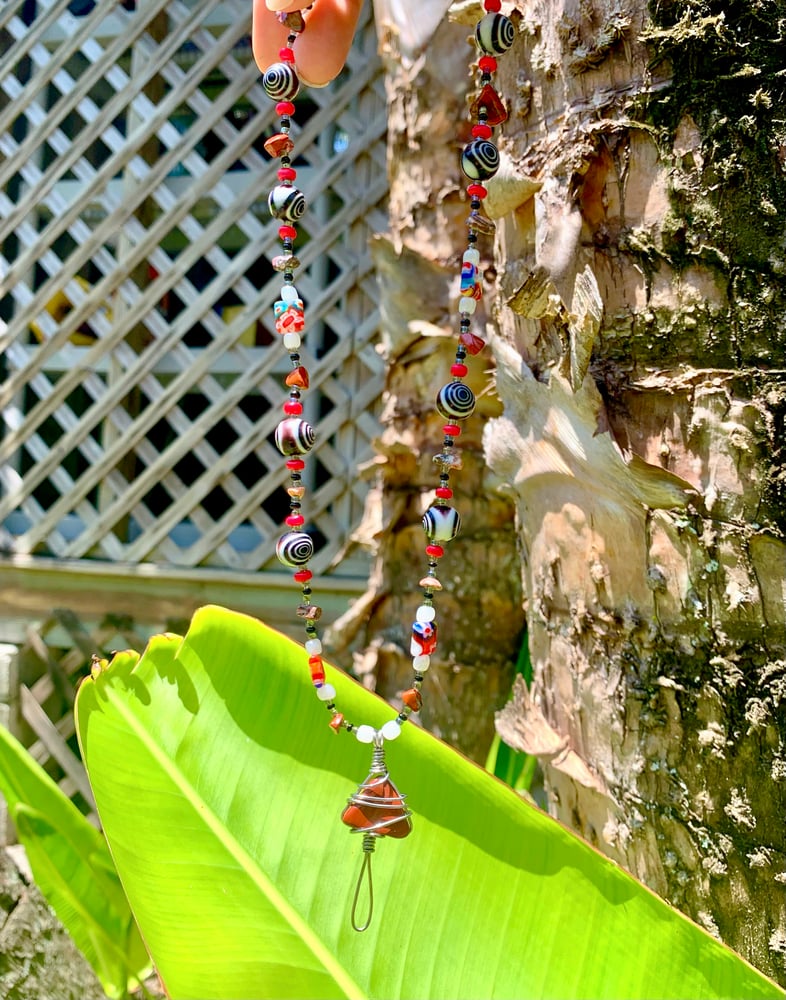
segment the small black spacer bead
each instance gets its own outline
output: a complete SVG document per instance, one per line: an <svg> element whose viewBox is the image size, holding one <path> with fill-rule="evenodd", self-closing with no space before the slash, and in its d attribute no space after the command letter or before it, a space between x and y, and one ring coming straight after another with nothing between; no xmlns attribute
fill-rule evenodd
<svg viewBox="0 0 786 1000"><path fill-rule="evenodd" d="M308 622L305 627L305 630L310 636L315 637L317 636L317 630L315 624Z"/></svg>
<svg viewBox="0 0 786 1000"><path fill-rule="evenodd" d="M300 473L295 471L294 471L290 473L290 479L295 482L299 482L302 478Z"/></svg>
<svg viewBox="0 0 786 1000"><path fill-rule="evenodd" d="M478 238L477 234L471 231L468 235L468 243L473 244L477 242Z"/></svg>
<svg viewBox="0 0 786 1000"><path fill-rule="evenodd" d="M454 443L452 436L445 436L443 444L443 449L447 450L452 448Z"/></svg>
<svg viewBox="0 0 786 1000"><path fill-rule="evenodd" d="M470 203L470 208L475 211L479 211L481 207L481 204L480 200L473 198Z"/></svg>
<svg viewBox="0 0 786 1000"><path fill-rule="evenodd" d="M290 389L289 396L291 400L296 401L300 400L301 393L298 388L295 387Z"/></svg>
<svg viewBox="0 0 786 1000"><path fill-rule="evenodd" d="M334 702L329 702L326 707L330 711L334 710L336 706Z"/></svg>
<svg viewBox="0 0 786 1000"><path fill-rule="evenodd" d="M417 682L421 682L421 684L424 680L424 675L418 672L415 672L414 676L414 680Z"/></svg>
<svg viewBox="0 0 786 1000"><path fill-rule="evenodd" d="M287 283L292 283L294 280L294 273L291 271L286 271L284 274L284 281Z"/></svg>
<svg viewBox="0 0 786 1000"><path fill-rule="evenodd" d="M280 127L282 130L287 129L291 126L291 118L287 115L282 115L280 119Z"/></svg>
<svg viewBox="0 0 786 1000"><path fill-rule="evenodd" d="M403 712L400 712L397 718L399 722L403 724L404 722L408 721L408 715Z"/></svg>
<svg viewBox="0 0 786 1000"><path fill-rule="evenodd" d="M291 166L291 161L290 157L286 154L282 154L280 158L280 167L287 167Z"/></svg>
<svg viewBox="0 0 786 1000"><path fill-rule="evenodd" d="M433 600L434 595L433 591L425 590L423 592L423 598L425 603L430 604Z"/></svg>
<svg viewBox="0 0 786 1000"><path fill-rule="evenodd" d="M490 83L492 79L492 75L487 72L482 72L480 80L481 84L486 84Z"/></svg>
<svg viewBox="0 0 786 1000"><path fill-rule="evenodd" d="M301 509L301 504L299 500L292 498L289 505L293 511Z"/></svg>
<svg viewBox="0 0 786 1000"><path fill-rule="evenodd" d="M352 733L355 727L352 723L345 723L345 728L348 733Z"/></svg>

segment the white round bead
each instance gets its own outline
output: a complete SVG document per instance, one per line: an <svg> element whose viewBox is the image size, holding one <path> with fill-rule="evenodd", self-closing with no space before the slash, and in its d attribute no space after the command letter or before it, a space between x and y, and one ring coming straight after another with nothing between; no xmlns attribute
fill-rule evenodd
<svg viewBox="0 0 786 1000"><path fill-rule="evenodd" d="M430 656L422 654L414 656L412 662L413 670L419 673L423 673L429 669L430 665Z"/></svg>
<svg viewBox="0 0 786 1000"><path fill-rule="evenodd" d="M459 300L458 307L458 311L461 313L471 315L476 311L477 306L477 302L474 298L468 297L463 297Z"/></svg>
<svg viewBox="0 0 786 1000"><path fill-rule="evenodd" d="M323 649L321 640L317 639L312 639L305 642L305 650L311 655L321 654Z"/></svg>
<svg viewBox="0 0 786 1000"><path fill-rule="evenodd" d="M376 731L371 725L360 725L356 731L356 737L359 742L369 744L375 741Z"/></svg>
<svg viewBox="0 0 786 1000"><path fill-rule="evenodd" d="M286 284L281 289L281 299L288 304L292 304L297 302L299 298L298 292L294 286Z"/></svg>
<svg viewBox="0 0 786 1000"><path fill-rule="evenodd" d="M334 700L336 696L335 688L329 684L323 684L322 686L316 689L317 695L320 700L328 702Z"/></svg>
<svg viewBox="0 0 786 1000"><path fill-rule="evenodd" d="M416 620L419 622L429 622L434 620L436 616L436 610L433 606L427 605L421 605L416 612Z"/></svg>
<svg viewBox="0 0 786 1000"><path fill-rule="evenodd" d="M394 740L400 735L401 729L401 725L398 720L393 719L384 724L381 730L382 737L387 740Z"/></svg>
<svg viewBox="0 0 786 1000"><path fill-rule="evenodd" d="M472 264L477 267L480 263L480 253L477 249L471 248L465 251L463 255L463 262Z"/></svg>
<svg viewBox="0 0 786 1000"><path fill-rule="evenodd" d="M292 350L297 350L301 344L301 339L298 333L286 333L283 337L283 341L284 347L291 351Z"/></svg>

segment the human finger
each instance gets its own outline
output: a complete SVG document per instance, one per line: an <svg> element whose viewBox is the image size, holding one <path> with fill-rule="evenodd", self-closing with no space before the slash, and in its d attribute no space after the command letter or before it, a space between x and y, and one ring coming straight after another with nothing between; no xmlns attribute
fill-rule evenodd
<svg viewBox="0 0 786 1000"><path fill-rule="evenodd" d="M345 63L351 47L363 0L315 0L311 9L304 12L306 28L298 39L296 49L296 67L302 82L312 86L324 86L338 75ZM269 9L268 3L280 3L284 0L254 0L253 13L252 42L255 59L262 72L279 59L278 51L286 42L288 29L278 21L276 12ZM296 0L283 10L300 9Z"/></svg>

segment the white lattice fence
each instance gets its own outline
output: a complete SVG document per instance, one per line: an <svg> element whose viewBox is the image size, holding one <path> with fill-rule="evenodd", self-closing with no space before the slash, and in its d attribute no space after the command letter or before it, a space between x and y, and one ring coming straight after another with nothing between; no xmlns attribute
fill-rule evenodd
<svg viewBox="0 0 786 1000"><path fill-rule="evenodd" d="M284 360L271 322L280 282L268 262L277 252L276 224L267 214L266 197L277 169L261 148L278 124L251 57L249 0L140 0L133 2L70 0L9 1L0 8L0 344L3 370L0 391L0 549L24 555L251 571L276 568L274 548L286 507L283 463L271 440L280 412ZM308 511L320 548L314 567L324 571L360 516L364 491L355 468L370 455L383 367L374 347L378 323L376 286L367 244L371 233L385 228L385 94L369 13L349 59L348 70L328 89L305 92L298 100L297 177L309 200L309 213L300 226L298 288L307 304L308 330L303 355L313 380L308 402L318 435Z"/></svg>

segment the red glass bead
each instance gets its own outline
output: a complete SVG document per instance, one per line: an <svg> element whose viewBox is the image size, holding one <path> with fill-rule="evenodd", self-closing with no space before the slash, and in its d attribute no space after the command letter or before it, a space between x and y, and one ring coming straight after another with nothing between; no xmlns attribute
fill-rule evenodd
<svg viewBox="0 0 786 1000"><path fill-rule="evenodd" d="M302 471L305 467L305 462L301 459L288 459L285 464L288 469L292 471Z"/></svg>
<svg viewBox="0 0 786 1000"><path fill-rule="evenodd" d="M282 47L279 51L279 57L282 61L287 62L295 62L295 54L293 49L288 47Z"/></svg>
<svg viewBox="0 0 786 1000"><path fill-rule="evenodd" d="M441 499L449 499L453 497L453 489L446 487L438 487L435 492L437 497Z"/></svg>
<svg viewBox="0 0 786 1000"><path fill-rule="evenodd" d="M295 227L288 225L281 225L278 231L279 238L283 240L286 239L294 240L297 236L297 231Z"/></svg>
<svg viewBox="0 0 786 1000"><path fill-rule="evenodd" d="M283 407L284 412L290 415L298 415L302 413L303 409L301 402L287 401Z"/></svg>
<svg viewBox="0 0 786 1000"><path fill-rule="evenodd" d="M451 365L451 374L457 377L463 377L467 375L468 371L467 366L461 363L455 363Z"/></svg>
<svg viewBox="0 0 786 1000"><path fill-rule="evenodd" d="M434 544L429 544L425 550L427 555L434 558L439 558L443 556L444 550L442 546Z"/></svg>
<svg viewBox="0 0 786 1000"><path fill-rule="evenodd" d="M489 55L484 55L479 59L478 64L481 71L485 73L494 73L497 69L497 59Z"/></svg>
<svg viewBox="0 0 786 1000"><path fill-rule="evenodd" d="M309 667L312 681L317 684L322 684L325 680L325 675L324 668L321 657L317 656L311 656L309 659Z"/></svg>
<svg viewBox="0 0 786 1000"><path fill-rule="evenodd" d="M413 688L403 692L401 697L404 704L414 712L418 712L422 706L422 698L421 694L418 690Z"/></svg>
<svg viewBox="0 0 786 1000"><path fill-rule="evenodd" d="M298 583L306 583L313 578L313 574L311 570L303 569L293 574L293 579Z"/></svg>
<svg viewBox="0 0 786 1000"><path fill-rule="evenodd" d="M296 179L297 174L295 169L290 167L282 167L277 171L278 178L283 181L292 181Z"/></svg>
<svg viewBox="0 0 786 1000"><path fill-rule="evenodd" d="M452 437L458 437L461 433L461 429L458 425L452 424L447 424L443 426L443 431L445 435Z"/></svg>
<svg viewBox="0 0 786 1000"><path fill-rule="evenodd" d="M501 9L501 0L484 0L484 7L486 11L493 12L499 12Z"/></svg>
<svg viewBox="0 0 786 1000"><path fill-rule="evenodd" d="M298 527L302 526L306 522L302 514L293 513L288 515L285 521L286 525L293 527Z"/></svg>
<svg viewBox="0 0 786 1000"><path fill-rule="evenodd" d="M491 127L484 123L478 123L472 127L472 135L476 138L482 138L489 139L493 136L493 131Z"/></svg>
<svg viewBox="0 0 786 1000"><path fill-rule="evenodd" d="M295 105L289 101L281 101L276 104L276 113L280 116L290 116L294 114L295 110Z"/></svg>
<svg viewBox="0 0 786 1000"><path fill-rule="evenodd" d="M344 716L340 713L336 713L329 722L330 727L337 733L342 728L344 721Z"/></svg>

